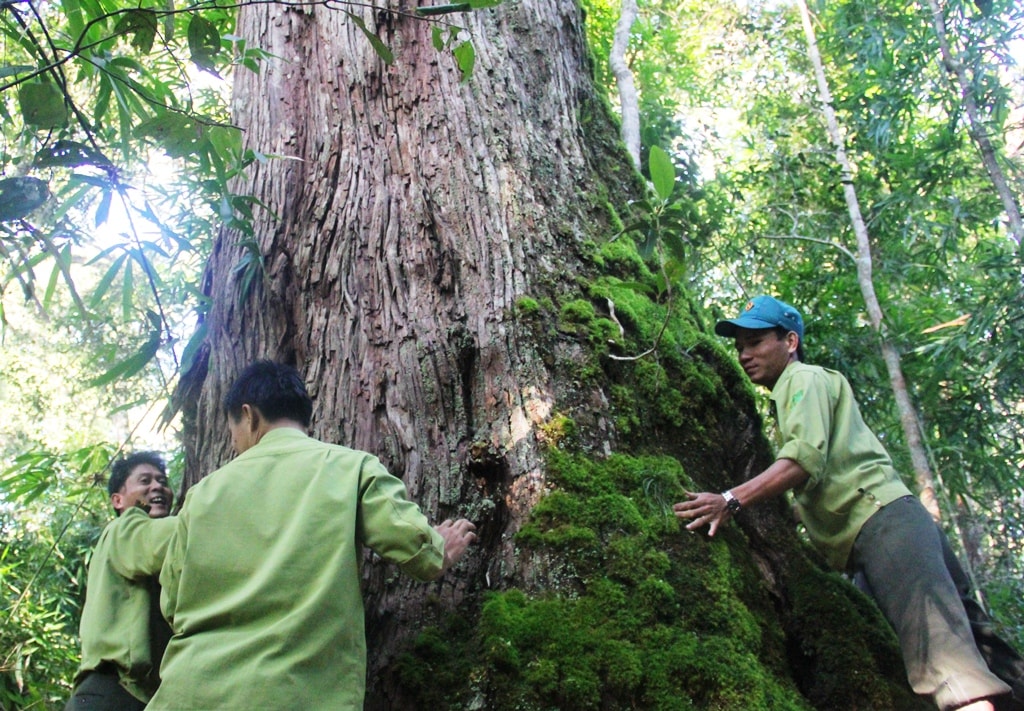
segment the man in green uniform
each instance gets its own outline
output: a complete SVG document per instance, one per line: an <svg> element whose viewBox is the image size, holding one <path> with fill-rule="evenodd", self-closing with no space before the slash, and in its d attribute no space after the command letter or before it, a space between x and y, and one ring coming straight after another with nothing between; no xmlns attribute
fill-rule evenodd
<svg viewBox="0 0 1024 711"><path fill-rule="evenodd" d="M708 525L710 535L742 508L791 490L810 539L834 569L849 573L876 601L899 638L910 685L919 694L930 696L940 709L992 710L994 701L1009 703L1010 687L990 671L977 646L957 583L966 580L940 529L899 478L887 452L862 419L849 384L839 372L802 363L803 319L796 309L767 295L750 301L739 317L717 323L716 334L734 338L740 364L753 383L769 387L780 447L775 462L762 473L724 493L687 493L688 499L673 506L677 517L688 520L689 531Z"/></svg>
<svg viewBox="0 0 1024 711"><path fill-rule="evenodd" d="M236 458L189 489L160 577L163 611L175 632L161 666L162 684L149 709L324 709L350 711L363 708L366 667L363 600L360 588L360 568L364 545L419 580L434 580L461 557L476 534L469 520L447 521L433 529L417 506L408 500L404 484L370 454L307 437L313 405L295 368L262 360L246 368L229 390L224 403Z"/></svg>
<svg viewBox="0 0 1024 711"><path fill-rule="evenodd" d="M170 636L170 629L159 612L159 593L155 577L135 574L140 566L158 572L174 522L168 518L173 500L162 458L153 452L138 452L113 463L108 486L111 503L118 517L105 528L93 552L87 579L86 599L80 623L82 661L66 711L136 711L144 708L159 684L159 663ZM148 525L137 526L139 518Z"/></svg>

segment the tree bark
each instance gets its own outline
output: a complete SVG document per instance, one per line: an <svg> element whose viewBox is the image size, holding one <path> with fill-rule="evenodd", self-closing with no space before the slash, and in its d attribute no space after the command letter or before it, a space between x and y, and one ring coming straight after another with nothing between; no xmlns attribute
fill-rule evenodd
<svg viewBox="0 0 1024 711"><path fill-rule="evenodd" d="M622 138L637 170L641 170L640 153L641 144L639 122L639 105L633 74L626 60L626 53L628 49L631 29L637 17L638 9L636 0L622 0L620 7L620 14L615 30L613 42L609 55L609 65L616 79L619 94L622 125Z"/></svg>
<svg viewBox="0 0 1024 711"><path fill-rule="evenodd" d="M584 196L599 174L624 198L639 192L596 93L575 4L541 1L508 11L467 15L477 58L473 80L463 83L451 56L433 49L429 24L406 15L365 10L363 18L395 52L396 64L386 67L358 28L340 12L295 7L273 12L258 4L241 9L237 32L282 59L235 80L234 120L246 129L246 146L283 158L258 167L246 188L274 210L257 216L256 233L267 276L250 294L241 294L236 266L244 255L235 235L222 234L207 270L213 303L208 316L209 354L205 383L191 416L197 436L187 477L195 481L231 456L218 405L232 379L248 362L261 356L294 363L302 370L315 404L313 436L376 453L433 520L466 515L478 523L481 554L440 585L444 607L456 609L469 588L506 587L509 580L528 578L511 538L546 485L536 429L571 400L602 401L600 391L566 393L573 380L559 381L514 316L517 297L571 288L573 275L585 272L580 253L584 239L613 232L605 205ZM385 566L366 566L371 647L382 657L425 617L426 588L393 576ZM596 418L592 438L609 451L616 441L608 419Z"/></svg>
<svg viewBox="0 0 1024 711"><path fill-rule="evenodd" d="M800 0L799 5L805 35L830 139L841 171L841 183L857 245L855 257L858 281L871 324L879 337L880 345L913 467L921 501L936 521L942 517L936 494L935 483L921 434L921 425L911 398L902 369L899 351L886 332L883 312L875 291L872 272L873 268L870 240L854 186L854 169L845 150L845 144L836 116L810 13L804 0Z"/></svg>

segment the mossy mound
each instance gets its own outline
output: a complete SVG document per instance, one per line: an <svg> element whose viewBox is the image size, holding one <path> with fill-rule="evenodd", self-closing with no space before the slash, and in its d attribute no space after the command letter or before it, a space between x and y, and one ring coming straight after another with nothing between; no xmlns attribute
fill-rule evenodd
<svg viewBox="0 0 1024 711"><path fill-rule="evenodd" d="M602 461L552 450L547 473L556 488L535 507L531 520L517 536L524 554L559 563L548 572L553 588L531 595L517 589L493 594L485 599L476 627L467 630L464 619L450 621L446 630L425 630L401 664L403 684L417 687L422 707L478 708L473 701L487 699L485 708L570 710L620 708L669 709L810 709L787 673L785 641L774 622L771 603L751 562L733 559L729 542L681 533L670 505L681 496L685 474L673 458L612 456ZM725 538L740 539L743 535L734 528Z"/></svg>

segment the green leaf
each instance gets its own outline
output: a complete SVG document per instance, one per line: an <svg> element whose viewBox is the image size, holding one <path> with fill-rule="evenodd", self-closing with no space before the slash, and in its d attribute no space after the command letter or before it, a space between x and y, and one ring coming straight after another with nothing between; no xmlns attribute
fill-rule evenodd
<svg viewBox="0 0 1024 711"><path fill-rule="evenodd" d="M471 42L464 42L453 48L453 53L462 76L460 81L466 83L471 76L475 65L475 50Z"/></svg>
<svg viewBox="0 0 1024 711"><path fill-rule="evenodd" d="M160 347L162 332L160 318L153 312L148 310L147 315L153 327L150 332L148 340L132 355L126 359L116 364L99 377L88 382L91 387L101 387L119 379L127 379L138 373L154 358Z"/></svg>
<svg viewBox="0 0 1024 711"><path fill-rule="evenodd" d="M131 35L131 45L143 54L148 54L152 51L157 29L157 13L151 10L141 9L130 9L123 15L114 28L114 33L118 35Z"/></svg>
<svg viewBox="0 0 1024 711"><path fill-rule="evenodd" d="M49 278L42 302L44 309L49 309L57 284L62 273L62 266L66 266L70 264L70 245L65 245L55 262Z"/></svg>
<svg viewBox="0 0 1024 711"><path fill-rule="evenodd" d="M484 9L494 7L500 4L504 0L468 0L467 2L453 3L439 5L425 6L418 6L415 11L418 16L436 16L461 12L467 12L479 9Z"/></svg>
<svg viewBox="0 0 1024 711"><path fill-rule="evenodd" d="M431 6L423 6L417 7L415 11L417 15L427 17L462 12L471 11L473 7L470 2L457 3Z"/></svg>
<svg viewBox="0 0 1024 711"><path fill-rule="evenodd" d="M203 344L205 342L208 330L207 323L204 319L200 324L189 340L182 352L181 361L181 373L184 374L189 372L193 366Z"/></svg>
<svg viewBox="0 0 1024 711"><path fill-rule="evenodd" d="M94 222L95 226L98 227L106 223L109 216L109 212L112 199L112 191L106 190L102 193L100 202L95 213Z"/></svg>
<svg viewBox="0 0 1024 711"><path fill-rule="evenodd" d="M136 126L134 132L136 136L141 138L146 137L155 140L171 158L182 158L195 154L199 146L202 134L200 127L194 120L186 116L172 112L168 112L142 122Z"/></svg>
<svg viewBox="0 0 1024 711"><path fill-rule="evenodd" d="M31 65L8 65L0 67L0 78L4 78L10 76L15 76L19 74L35 71L35 67Z"/></svg>
<svg viewBox="0 0 1024 711"><path fill-rule="evenodd" d="M90 165L106 169L113 166L111 161L98 151L84 144L69 140L61 139L45 147L36 153L33 159L33 166L40 168L53 167L76 167L84 165Z"/></svg>
<svg viewBox="0 0 1024 711"><path fill-rule="evenodd" d="M174 35L175 25L174 21L175 15L175 5L174 0L165 0L164 7L165 12L163 18L164 28L164 34L163 41L170 44Z"/></svg>
<svg viewBox="0 0 1024 711"><path fill-rule="evenodd" d="M214 58L221 52L221 39L220 34L215 25L198 14L194 14L190 20L187 33L188 42L192 61L200 68L219 77L217 73Z"/></svg>
<svg viewBox="0 0 1024 711"><path fill-rule="evenodd" d="M378 36L367 28L362 18L345 10L345 14L352 20L368 39L377 55L388 65L392 65L394 61L393 53L391 51Z"/></svg>
<svg viewBox="0 0 1024 711"><path fill-rule="evenodd" d="M122 314L126 321L131 317L131 313L134 302L134 288L135 290L132 262L128 261L125 266L122 282Z"/></svg>
<svg viewBox="0 0 1024 711"><path fill-rule="evenodd" d="M63 92L52 82L29 82L20 85L18 91L19 104L25 124L44 130L61 128L67 125L68 113Z"/></svg>
<svg viewBox="0 0 1024 711"><path fill-rule="evenodd" d="M123 254L116 258L107 270L94 290L90 298L89 305L92 310L98 307L114 279L120 271L125 262L127 255Z"/></svg>
<svg viewBox="0 0 1024 711"><path fill-rule="evenodd" d="M668 154L657 145L650 147L649 160L649 170L656 193L663 201L668 201L674 189L676 175L674 166Z"/></svg>

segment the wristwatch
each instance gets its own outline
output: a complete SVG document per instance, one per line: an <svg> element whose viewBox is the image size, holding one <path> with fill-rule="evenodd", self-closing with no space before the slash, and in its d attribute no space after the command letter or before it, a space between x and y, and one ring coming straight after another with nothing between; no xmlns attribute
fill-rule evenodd
<svg viewBox="0 0 1024 711"><path fill-rule="evenodd" d="M738 513L741 510L742 506L739 500L733 495L731 491L727 490L721 494L726 502L726 507L729 512L734 515Z"/></svg>

